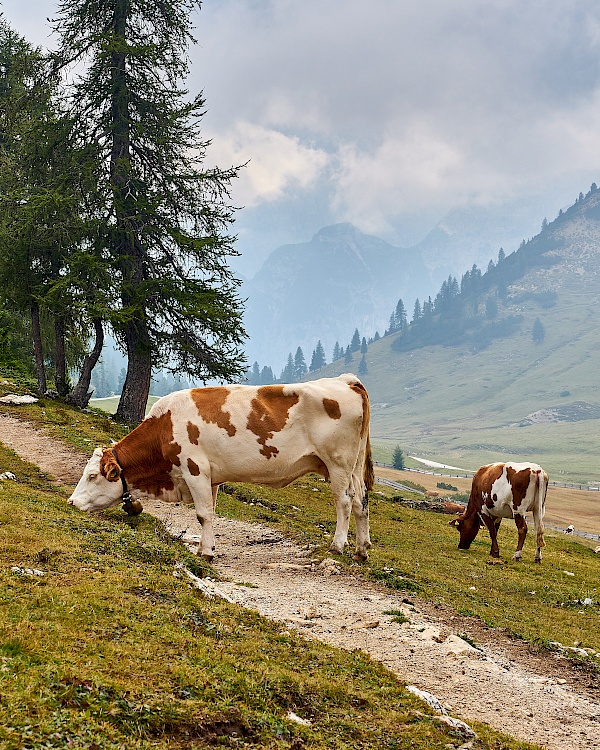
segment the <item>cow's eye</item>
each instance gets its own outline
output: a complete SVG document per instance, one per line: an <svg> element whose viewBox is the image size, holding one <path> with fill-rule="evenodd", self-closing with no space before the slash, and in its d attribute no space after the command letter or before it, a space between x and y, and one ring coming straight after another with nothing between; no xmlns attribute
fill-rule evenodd
<svg viewBox="0 0 600 750"><path fill-rule="evenodd" d="M97 477L98 476L97 473L90 473L88 476L88 480L91 481L95 480Z"/></svg>

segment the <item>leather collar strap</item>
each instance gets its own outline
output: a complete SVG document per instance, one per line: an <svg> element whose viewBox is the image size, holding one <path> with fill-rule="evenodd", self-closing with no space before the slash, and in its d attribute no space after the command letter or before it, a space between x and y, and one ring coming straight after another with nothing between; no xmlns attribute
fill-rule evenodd
<svg viewBox="0 0 600 750"><path fill-rule="evenodd" d="M114 448L110 450L112 450L115 461L120 469L120 477L123 489L122 498L123 503L131 503L132 497L127 487L127 484L124 475L124 471L119 462L116 452L115 452Z"/></svg>

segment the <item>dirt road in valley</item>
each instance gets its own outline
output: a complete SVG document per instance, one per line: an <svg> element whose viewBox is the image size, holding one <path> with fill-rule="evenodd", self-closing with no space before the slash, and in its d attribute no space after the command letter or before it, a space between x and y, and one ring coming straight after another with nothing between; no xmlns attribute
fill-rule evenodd
<svg viewBox="0 0 600 750"><path fill-rule="evenodd" d="M463 618L448 610L347 574L332 558L319 563L311 559L310 548L303 549L268 527L219 518L216 524L217 554L213 565L227 582L206 582L215 592L280 622L310 638L318 639L340 648L364 650L396 673L403 682L434 694L450 714L467 722L475 718L522 740L532 741L552 750L589 750L600 746L600 684L588 676L572 669L566 659L556 655L530 653L524 644L511 640L505 633L489 630L476 620ZM31 426L0 411L0 441L66 485L77 483L87 459ZM145 510L163 520L171 533L181 537L184 543L195 546L201 532L193 508L146 500ZM402 611L408 621L399 625L388 610Z"/></svg>

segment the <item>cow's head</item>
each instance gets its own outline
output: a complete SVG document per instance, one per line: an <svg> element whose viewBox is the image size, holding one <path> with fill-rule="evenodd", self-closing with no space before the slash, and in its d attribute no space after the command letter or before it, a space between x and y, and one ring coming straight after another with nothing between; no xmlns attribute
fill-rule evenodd
<svg viewBox="0 0 600 750"><path fill-rule="evenodd" d="M460 538L458 548L462 550L467 550L477 535L478 532L481 525L481 521L479 515L475 514L468 516L464 513L451 520L448 524L454 526L459 530Z"/></svg>
<svg viewBox="0 0 600 750"><path fill-rule="evenodd" d="M82 510L88 512L99 511L110 507L122 500L123 488L121 480L121 469L115 459L112 450L97 448L86 465L83 475L69 499L69 503Z"/></svg>

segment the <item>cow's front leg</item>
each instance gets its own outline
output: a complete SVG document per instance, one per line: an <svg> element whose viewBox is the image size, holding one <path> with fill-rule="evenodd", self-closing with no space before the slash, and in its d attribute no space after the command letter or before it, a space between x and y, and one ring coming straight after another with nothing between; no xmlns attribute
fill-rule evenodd
<svg viewBox="0 0 600 750"><path fill-rule="evenodd" d="M192 475L184 477L193 499L197 518L202 527L202 533L200 542L197 553L209 562L213 560L215 549L215 540L213 527L214 507L214 499L216 496L217 487L213 490L209 476L195 476Z"/></svg>
<svg viewBox="0 0 600 750"><path fill-rule="evenodd" d="M336 508L337 521L334 536L328 551L334 554L342 554L347 541L349 526L349 522L352 505L352 501L348 493L348 487L349 481L347 475L341 477L336 473L331 473L330 476L332 492Z"/></svg>
<svg viewBox="0 0 600 750"><path fill-rule="evenodd" d="M502 519L495 519L483 513L482 512L481 517L487 528L490 534L491 542L490 556L493 558L500 558L499 547L497 541L497 535L501 520Z"/></svg>
<svg viewBox="0 0 600 750"><path fill-rule="evenodd" d="M518 541L517 548L513 556L513 560L522 560L522 551L527 534L528 529L525 517L519 514L515 514L514 519L518 532Z"/></svg>

